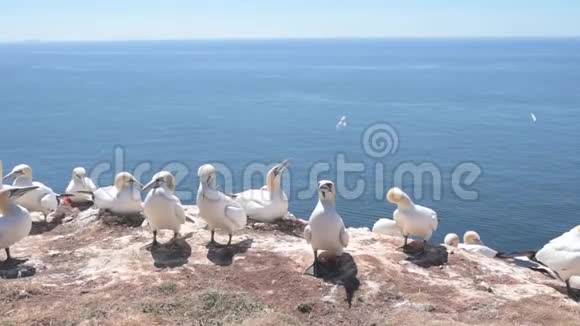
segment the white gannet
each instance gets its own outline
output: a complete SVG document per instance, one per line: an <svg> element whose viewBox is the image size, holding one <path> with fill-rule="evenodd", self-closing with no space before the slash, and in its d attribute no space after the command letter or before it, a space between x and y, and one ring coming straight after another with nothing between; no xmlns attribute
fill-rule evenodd
<svg viewBox="0 0 580 326"><path fill-rule="evenodd" d="M432 209L419 205L414 204L410 197L400 189L395 187L390 189L387 194L387 199L389 202L397 205L397 209L393 213L394 220L402 231L405 240L403 248L407 248L408 236L422 238L426 242L430 239L433 233L438 228L438 220L437 213Z"/></svg>
<svg viewBox="0 0 580 326"><path fill-rule="evenodd" d="M16 204L13 200L31 191L36 190L38 186L18 187L0 184L0 249L4 249L7 257L4 263L11 263L13 259L10 253L10 247L22 239L29 235L32 225L32 220L28 211L24 208ZM0 179L3 174L2 167L2 163L0 160Z"/></svg>
<svg viewBox="0 0 580 326"><path fill-rule="evenodd" d="M113 186L98 188L92 195L94 203L97 208L109 211L114 214L123 215L132 215L139 214L142 210L141 195L139 189L143 187L136 179L134 176L127 172L121 172L116 175ZM91 192L78 191L81 193L87 193L91 194Z"/></svg>
<svg viewBox="0 0 580 326"><path fill-rule="evenodd" d="M486 246L482 242L478 233L474 231L467 231L463 237L464 243L458 244L458 248L462 249L469 252L479 254L488 257L492 258L497 257L498 253L499 252Z"/></svg>
<svg viewBox="0 0 580 326"><path fill-rule="evenodd" d="M82 167L78 167L73 169L72 176L71 180L68 185L65 192L72 195L72 196L67 199L73 204L82 204L92 202L90 195L85 192L95 192L97 189L94 183L87 175L86 170ZM84 192L86 193L78 193L80 192Z"/></svg>
<svg viewBox="0 0 580 326"><path fill-rule="evenodd" d="M444 243L446 246L453 247L458 247L459 243L460 245L460 240L458 235L454 233L450 233L446 235L444 239Z"/></svg>
<svg viewBox="0 0 580 326"><path fill-rule="evenodd" d="M336 126L337 131L338 130L346 127L347 125L346 116L342 116L338 122Z"/></svg>
<svg viewBox="0 0 580 326"><path fill-rule="evenodd" d="M380 218L374 225L372 229L372 232L385 235L399 237L403 236L402 231L394 220L386 218Z"/></svg>
<svg viewBox="0 0 580 326"><path fill-rule="evenodd" d="M152 181L143 187L142 191L150 190L143 203L144 214L153 233L153 241L152 246L158 246L157 236L158 230L172 230L174 233L174 240L178 237L181 225L185 223L185 213L180 201L174 194L175 188L175 180L172 174L167 171L161 171L153 176Z"/></svg>
<svg viewBox="0 0 580 326"><path fill-rule="evenodd" d="M216 228L228 232L229 236L228 246L231 244L232 236L233 232L242 228L246 225L247 219L246 213L241 205L232 198L217 190L217 179L215 167L210 164L205 164L200 167L198 171L198 175L200 182L197 195L197 205L199 210L199 214L208 224L211 234L211 244L215 243L214 236Z"/></svg>
<svg viewBox="0 0 580 326"><path fill-rule="evenodd" d="M266 185L260 189L253 189L242 192L235 195L235 199L244 209L248 217L257 221L262 222L271 223L284 217L288 212L288 199L281 186L282 173L286 170L289 162L285 160L271 169L268 173L266 179Z"/></svg>
<svg viewBox="0 0 580 326"><path fill-rule="evenodd" d="M573 276L580 276L580 225L575 227L575 228L552 240L548 243L539 251L535 254L535 259L555 272L561 280L563 280L566 284L568 293L572 299L579 300L580 298L575 297L570 284L570 278Z"/></svg>
<svg viewBox="0 0 580 326"><path fill-rule="evenodd" d="M314 268L315 274L318 263L318 251L321 250L329 252L339 256L342 254L344 248L348 246L349 240L349 235L345 228L343 220L336 210L335 202L336 195L333 181L323 180L319 182L318 190L319 200L317 205L310 216L309 222L304 231L304 236L308 244L311 244L314 254Z"/></svg>
<svg viewBox="0 0 580 326"><path fill-rule="evenodd" d="M535 114L534 113L530 113L531 118L533 123L536 123L537 119Z"/></svg>
<svg viewBox="0 0 580 326"><path fill-rule="evenodd" d="M39 182L33 181L32 168L25 164L15 166L12 171L2 179L15 178L13 182L13 186L18 187L36 187L36 189L27 192L15 200L17 204L25 208L31 212L41 212L44 216L45 223L49 213L55 211L60 203L60 195L56 194L52 189Z"/></svg>

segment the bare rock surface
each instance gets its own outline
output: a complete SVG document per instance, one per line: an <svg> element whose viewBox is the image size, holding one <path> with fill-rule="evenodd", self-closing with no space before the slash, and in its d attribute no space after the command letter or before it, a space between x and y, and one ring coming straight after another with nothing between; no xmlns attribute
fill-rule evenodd
<svg viewBox="0 0 580 326"><path fill-rule="evenodd" d="M448 253L437 245L431 245L421 254L410 256L399 250L403 239L373 234L367 229L350 229L351 243L339 260L323 256L325 273L322 278L313 277L310 269L313 261L312 251L300 235L306 222L290 217L274 225L252 223L234 236L232 246L208 245L209 233L203 220L197 217L197 207L187 206L186 211L188 218L177 241L171 241L172 232L160 233L161 247L149 247L152 237L146 226L140 226L140 218L131 218L128 223L92 209L82 212L71 210L49 218L48 226L37 220L31 235L12 248L13 256L26 260L15 267L29 272L0 280L0 325L420 325L578 325L580 321L580 305L566 297L564 283L501 260L477 256L458 250ZM216 241L226 244L228 235L217 234ZM7 265L0 270L0 276L14 271Z"/></svg>

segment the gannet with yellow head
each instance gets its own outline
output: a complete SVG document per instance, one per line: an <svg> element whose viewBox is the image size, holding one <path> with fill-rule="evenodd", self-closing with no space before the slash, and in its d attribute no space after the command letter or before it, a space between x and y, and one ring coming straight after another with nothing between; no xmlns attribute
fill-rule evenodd
<svg viewBox="0 0 580 326"><path fill-rule="evenodd" d="M288 212L288 199L281 186L282 173L288 168L289 161L285 160L269 170L266 179L266 185L260 189L253 189L242 192L235 195L235 199L244 209L249 218L260 222L271 223L284 217Z"/></svg>
<svg viewBox="0 0 580 326"><path fill-rule="evenodd" d="M143 187L142 192L151 189L147 195L143 203L144 214L153 233L153 246L158 246L157 233L161 230L170 230L174 232L174 240L178 237L181 225L185 223L185 213L180 201L174 194L175 188L175 180L172 174L167 171L161 171L154 175L151 181Z"/></svg>
<svg viewBox="0 0 580 326"><path fill-rule="evenodd" d="M417 237L423 239L425 243L430 239L433 233L437 230L438 224L438 220L437 213L432 209L419 205L414 204L410 197L400 189L395 187L390 189L387 194L387 199L389 202L397 205L397 209L393 213L394 220L402 231L405 240L403 248L407 247L408 237Z"/></svg>
<svg viewBox="0 0 580 326"><path fill-rule="evenodd" d="M204 219L208 224L211 234L211 244L215 243L214 237L216 229L225 230L229 235L228 245L230 246L233 232L242 228L247 224L247 216L242 206L232 198L217 190L217 181L216 170L214 166L210 164L205 164L200 167L198 171L199 182L200 182L197 195L197 203L200 217Z"/></svg>
<svg viewBox="0 0 580 326"><path fill-rule="evenodd" d="M0 183L0 249L4 249L7 257L4 263L10 263L14 260L10 253L10 247L24 238L29 235L32 225L32 220L28 211L23 207L16 204L15 200L25 194L37 189L37 186L18 187L16 186L4 185ZM2 161L0 161L0 179L3 175L3 168Z"/></svg>
<svg viewBox="0 0 580 326"><path fill-rule="evenodd" d="M74 204L82 204L91 202L91 196L85 192L95 192L97 188L94 183L87 175L85 168L81 167L73 168L72 177L66 189L66 193L73 195L68 199Z"/></svg>
<svg viewBox="0 0 580 326"><path fill-rule="evenodd" d="M328 180L319 181L318 190L319 200L311 215L307 226L304 231L304 237L313 250L314 254L314 271L316 276L318 261L318 250L326 251L337 256L341 255L345 247L347 247L349 242L349 235L346 229L343 221L336 209L336 188L333 182Z"/></svg>
<svg viewBox="0 0 580 326"><path fill-rule="evenodd" d="M484 245L478 233L474 231L467 231L463 237L463 243L458 245L458 248L462 249L469 252L474 253L488 257L492 258L497 257L498 251L495 250Z"/></svg>
<svg viewBox="0 0 580 326"><path fill-rule="evenodd" d="M31 167L25 164L20 164L13 168L11 172L2 179L5 180L15 178L12 185L16 187L36 187L35 189L27 192L15 200L17 204L25 208L31 212L40 212L44 215L45 223L49 213L55 211L60 203L60 196L57 194L50 188L39 182L33 180L33 176Z"/></svg>
<svg viewBox="0 0 580 326"><path fill-rule="evenodd" d="M142 206L140 189L144 186L129 172L120 172L115 176L114 185L106 187L98 188L92 195L94 203L97 208L109 211L114 214L121 215L135 215L142 212ZM91 193L81 191L79 193Z"/></svg>

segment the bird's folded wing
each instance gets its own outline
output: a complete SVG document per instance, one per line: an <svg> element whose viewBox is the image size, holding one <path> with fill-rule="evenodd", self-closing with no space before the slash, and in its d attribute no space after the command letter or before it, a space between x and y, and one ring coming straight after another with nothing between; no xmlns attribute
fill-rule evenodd
<svg viewBox="0 0 580 326"><path fill-rule="evenodd" d="M309 225L305 227L304 232L304 238L306 239L307 243L310 243L311 241L311 229Z"/></svg>
<svg viewBox="0 0 580 326"><path fill-rule="evenodd" d="M175 207L175 214L181 224L184 224L186 219L185 213L183 208L181 204L176 204Z"/></svg>
<svg viewBox="0 0 580 326"><path fill-rule="evenodd" d="M57 209L58 203L57 197L55 193L50 193L41 198L41 206L46 209L51 210L53 211Z"/></svg>
<svg viewBox="0 0 580 326"><path fill-rule="evenodd" d="M240 207L232 205L226 205L225 208L225 216L235 225L241 228L242 227L246 224L246 220L247 218L244 210Z"/></svg>
<svg viewBox="0 0 580 326"><path fill-rule="evenodd" d="M349 236L348 232L347 232L345 227L343 226L340 231L340 241L343 246L346 247L348 246L350 237Z"/></svg>

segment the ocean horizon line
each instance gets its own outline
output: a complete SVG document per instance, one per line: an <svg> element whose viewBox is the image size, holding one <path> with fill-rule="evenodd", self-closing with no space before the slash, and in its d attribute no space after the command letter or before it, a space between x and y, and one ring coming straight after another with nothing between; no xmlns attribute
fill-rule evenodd
<svg viewBox="0 0 580 326"><path fill-rule="evenodd" d="M362 36L358 37L350 36L322 37L219 37L197 38L137 39L50 39L45 40L37 39L15 40L0 40L0 45L13 44L37 44L41 43L46 44L79 43L143 43L198 42L262 42L313 41L403 41L407 40L412 41L467 41L471 40L490 41L497 41L508 40L512 41L555 40L580 40L580 35L544 36L525 35L519 36L496 36L490 35L488 36Z"/></svg>

